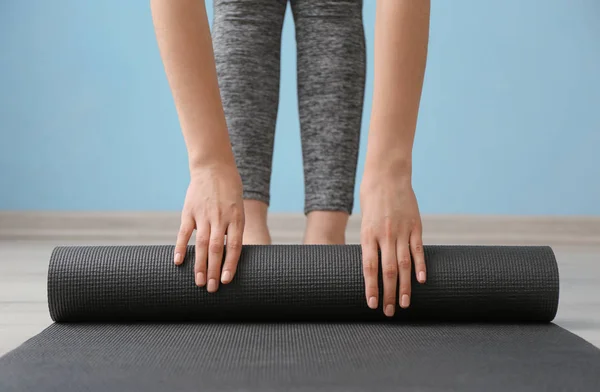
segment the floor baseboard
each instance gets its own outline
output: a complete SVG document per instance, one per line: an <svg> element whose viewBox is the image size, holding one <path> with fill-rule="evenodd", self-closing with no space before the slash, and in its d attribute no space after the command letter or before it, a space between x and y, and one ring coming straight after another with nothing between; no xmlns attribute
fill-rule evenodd
<svg viewBox="0 0 600 392"><path fill-rule="evenodd" d="M174 242L179 224L179 212L43 212L21 211L0 211L0 241L49 241L59 243L86 242L170 243ZM596 246L600 245L600 217L574 216L494 216L469 215L423 215L424 239L425 244L462 244L547 245ZM303 214L282 214L272 213L268 219L274 243L301 243L305 220ZM360 243L360 216L356 215L351 217L347 232L347 243Z"/></svg>

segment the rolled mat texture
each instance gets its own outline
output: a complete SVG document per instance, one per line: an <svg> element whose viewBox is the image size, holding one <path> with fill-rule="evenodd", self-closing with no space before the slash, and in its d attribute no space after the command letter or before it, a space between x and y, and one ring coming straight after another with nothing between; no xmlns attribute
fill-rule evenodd
<svg viewBox="0 0 600 392"><path fill-rule="evenodd" d="M386 319L381 310L373 311L366 306L360 246L248 246L243 248L236 276L231 284L221 285L217 296L194 284L194 247L189 247L184 265L176 267L172 261L174 248L168 246L82 247L59 247L52 254L49 270L48 285L49 306L52 319L59 322L78 321L220 321L229 320L252 321L264 320L273 321L365 321ZM554 318L558 304L559 284L557 264L552 250L547 247L428 246L424 249L427 262L428 280L424 286L413 280L412 306L406 310L396 307L395 320L474 321L520 321L549 322Z"/></svg>
<svg viewBox="0 0 600 392"><path fill-rule="evenodd" d="M397 308L394 318L385 317L381 309L371 310L366 305L359 245L335 246L276 245L272 246L244 246L235 279L212 294L194 284L193 269L194 247L190 245L183 266L173 265L173 246L85 246L57 247L52 253L48 274L48 298L50 315L56 323L0 359L0 390L81 391L123 390L148 391L220 390L269 391L360 391L364 390L453 391L506 391L600 390L600 349L552 323L559 303L559 273L554 253L550 247L448 246L426 246L427 284L419 284L413 277L410 309Z"/></svg>

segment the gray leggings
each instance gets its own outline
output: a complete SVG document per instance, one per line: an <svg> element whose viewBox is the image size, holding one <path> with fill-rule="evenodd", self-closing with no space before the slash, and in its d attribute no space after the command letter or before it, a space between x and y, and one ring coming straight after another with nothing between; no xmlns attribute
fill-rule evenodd
<svg viewBox="0 0 600 392"><path fill-rule="evenodd" d="M295 23L297 50L297 77L305 192L304 213L314 211L339 211L352 212L365 84L365 41L362 18L362 0L290 0ZM220 89L233 150L243 184L243 197L269 203L273 148L279 97L281 32L288 0L214 0L213 42Z"/></svg>

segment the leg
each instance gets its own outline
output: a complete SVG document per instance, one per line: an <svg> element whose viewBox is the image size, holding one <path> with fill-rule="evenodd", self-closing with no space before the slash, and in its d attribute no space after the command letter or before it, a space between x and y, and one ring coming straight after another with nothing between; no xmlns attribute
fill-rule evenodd
<svg viewBox="0 0 600 392"><path fill-rule="evenodd" d="M362 19L362 0L330 0L324 1L292 0L296 31L298 58L298 88L305 184L305 212L307 216L306 243L344 243L347 220L353 209L355 180L360 138L366 72L365 41Z"/></svg>
<svg viewBox="0 0 600 392"><path fill-rule="evenodd" d="M242 178L244 203L246 214L246 224L243 243L271 243L266 221L270 195L270 183L274 137L279 97L280 56L281 33L286 8L287 0L214 0L213 43L220 89L232 146L238 169Z"/></svg>

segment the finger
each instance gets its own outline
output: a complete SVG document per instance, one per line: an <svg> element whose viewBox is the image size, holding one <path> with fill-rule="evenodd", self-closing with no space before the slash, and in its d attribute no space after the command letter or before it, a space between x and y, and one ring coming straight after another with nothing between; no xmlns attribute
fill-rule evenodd
<svg viewBox="0 0 600 392"><path fill-rule="evenodd" d="M415 274L418 280L421 284L426 282L426 265L424 255L424 251L422 237L422 232L420 228L413 230L410 237L410 245L412 257L415 267Z"/></svg>
<svg viewBox="0 0 600 392"><path fill-rule="evenodd" d="M386 316L391 317L394 315L396 307L396 302L398 275L398 265L396 255L396 245L394 240L385 240L380 243L381 249L382 271L384 290L383 294L384 296L384 312Z"/></svg>
<svg viewBox="0 0 600 392"><path fill-rule="evenodd" d="M243 225L243 221L241 222L232 222L229 226L227 230L226 251L225 260L221 277L221 283L226 284L232 281L235 275L242 248Z"/></svg>
<svg viewBox="0 0 600 392"><path fill-rule="evenodd" d="M362 237L361 241L363 272L365 284L365 291L367 303L370 309L375 309L378 307L378 269L379 261L377 243L374 237L369 234Z"/></svg>
<svg viewBox="0 0 600 392"><path fill-rule="evenodd" d="M397 250L397 259L400 278L400 284L399 303L402 308L408 308L410 304L411 286L411 260L408 242L408 235L402 236L398 239Z"/></svg>
<svg viewBox="0 0 600 392"><path fill-rule="evenodd" d="M174 263L177 265L181 265L184 261L187 248L190 238L195 227L195 221L190 217L184 216L182 219L177 238L174 253Z"/></svg>
<svg viewBox="0 0 600 392"><path fill-rule="evenodd" d="M217 291L218 289L221 272L221 267L223 260L223 256L225 236L225 230L220 226L216 225L212 225L211 228L210 240L208 252L208 270L207 275L208 281L207 288L208 292L213 293Z"/></svg>
<svg viewBox="0 0 600 392"><path fill-rule="evenodd" d="M198 286L202 287L206 285L207 258L210 234L210 227L207 221L197 225L195 253L196 257L195 264L195 281Z"/></svg>

